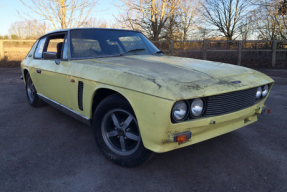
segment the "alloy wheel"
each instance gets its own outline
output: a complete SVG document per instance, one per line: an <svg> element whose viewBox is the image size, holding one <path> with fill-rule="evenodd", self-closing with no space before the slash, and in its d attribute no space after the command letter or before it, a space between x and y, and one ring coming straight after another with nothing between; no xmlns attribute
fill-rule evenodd
<svg viewBox="0 0 287 192"><path fill-rule="evenodd" d="M103 119L101 126L101 130L103 138L106 144L109 148L111 150L117 154L124 156L130 155L134 153L138 148L141 142L141 138L139 130L137 121L133 115L127 111L120 109L115 109L106 113Z"/></svg>

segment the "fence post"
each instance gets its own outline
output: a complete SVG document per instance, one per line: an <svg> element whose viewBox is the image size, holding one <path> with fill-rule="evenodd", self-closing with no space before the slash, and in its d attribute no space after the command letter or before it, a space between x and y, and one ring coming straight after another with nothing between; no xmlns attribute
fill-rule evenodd
<svg viewBox="0 0 287 192"><path fill-rule="evenodd" d="M242 55L241 57L242 53L242 41L239 41L238 48L238 52L237 65L241 66L239 65L241 65L241 61Z"/></svg>
<svg viewBox="0 0 287 192"><path fill-rule="evenodd" d="M276 56L277 42L276 40L273 40L272 47L272 67L275 67L276 61Z"/></svg>
<svg viewBox="0 0 287 192"><path fill-rule="evenodd" d="M173 56L173 41L171 39L170 44L170 54L168 55Z"/></svg>
<svg viewBox="0 0 287 192"><path fill-rule="evenodd" d="M3 40L0 40L0 61L1 63L3 60L3 63L5 58L4 53L4 47Z"/></svg>
<svg viewBox="0 0 287 192"><path fill-rule="evenodd" d="M203 60L206 60L207 56L207 51L206 40L203 40Z"/></svg>

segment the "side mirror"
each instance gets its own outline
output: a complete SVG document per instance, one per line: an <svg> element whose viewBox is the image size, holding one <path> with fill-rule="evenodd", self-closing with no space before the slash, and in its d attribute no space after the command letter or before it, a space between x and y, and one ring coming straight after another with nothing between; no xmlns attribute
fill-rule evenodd
<svg viewBox="0 0 287 192"><path fill-rule="evenodd" d="M57 53L55 52L43 52L43 58L48 60L52 60L57 59Z"/></svg>

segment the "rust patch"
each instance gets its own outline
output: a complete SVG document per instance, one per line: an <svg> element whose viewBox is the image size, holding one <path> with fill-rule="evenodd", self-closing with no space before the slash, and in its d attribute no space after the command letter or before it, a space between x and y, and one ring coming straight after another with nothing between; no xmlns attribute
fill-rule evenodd
<svg viewBox="0 0 287 192"><path fill-rule="evenodd" d="M181 130L172 132L168 132L165 140L162 141L163 144L170 143L174 143L174 135L182 133L189 131L191 130L189 129L183 129L185 130ZM189 140L183 143L180 144L183 144L187 142L191 140Z"/></svg>

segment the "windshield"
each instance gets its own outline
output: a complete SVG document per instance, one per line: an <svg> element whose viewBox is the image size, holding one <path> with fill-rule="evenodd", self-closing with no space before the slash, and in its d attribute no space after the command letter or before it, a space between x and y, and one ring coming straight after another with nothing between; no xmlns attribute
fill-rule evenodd
<svg viewBox="0 0 287 192"><path fill-rule="evenodd" d="M127 31L114 30L96 29L83 29L79 30L71 30L71 58L77 59L88 58L104 57L113 56L136 55L150 55L158 51L159 51L144 35L139 32Z"/></svg>

